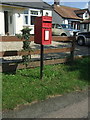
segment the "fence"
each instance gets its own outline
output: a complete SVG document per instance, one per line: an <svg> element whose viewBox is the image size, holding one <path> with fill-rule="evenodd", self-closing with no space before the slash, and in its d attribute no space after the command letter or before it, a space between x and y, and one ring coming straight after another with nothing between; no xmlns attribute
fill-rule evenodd
<svg viewBox="0 0 90 120"><path fill-rule="evenodd" d="M44 54L55 53L63 53L70 52L70 57L53 59L48 59L44 60L44 64L46 65L55 64L67 62L71 60L71 62L74 58L74 54L75 42L75 37L67 37L53 36L53 41L64 42L70 41L68 42L72 45L70 47L60 48L53 48L55 49L49 48L44 50ZM0 56L1 58L6 57L15 56L30 55L36 55L40 54L40 50L37 50L37 49L33 51L15 51L17 50L13 51L2 51L0 52ZM20 69L26 68L26 67L23 63L12 61L14 62L10 62L2 63L2 72L13 71ZM13 45L13 42L25 41L23 40L22 40L14 36L2 36L0 40L1 44L3 42L12 42ZM40 66L40 61L32 61L28 64L27 68ZM34 36L31 36L30 39L30 41L33 41L34 40Z"/></svg>

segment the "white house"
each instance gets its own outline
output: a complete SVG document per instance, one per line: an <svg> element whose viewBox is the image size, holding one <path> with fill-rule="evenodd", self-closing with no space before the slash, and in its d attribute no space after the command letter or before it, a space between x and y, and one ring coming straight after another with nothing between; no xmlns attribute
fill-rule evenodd
<svg viewBox="0 0 90 120"><path fill-rule="evenodd" d="M85 32L90 31L90 0L88 3L88 8L84 9L81 9L74 12L78 15L76 16L78 16L82 18L82 21L80 23L80 31Z"/></svg>
<svg viewBox="0 0 90 120"><path fill-rule="evenodd" d="M26 3L27 0L24 0L24 2L21 2L18 0L18 2L13 2L13 0L10 0L10 2L5 2L6 1L4 0L5 1L0 3L0 35L14 35L21 32L20 30L22 30L22 28L27 26L31 28L32 28L31 34L34 34L34 22L36 17L39 16L45 15L52 16L51 6L50 6L46 3L41 0L38 1L40 2L29 2L32 0L28 0L28 3L27 1Z"/></svg>
<svg viewBox="0 0 90 120"><path fill-rule="evenodd" d="M54 0L53 9L53 22L61 24L63 23L64 24L70 24L73 28L78 29L80 28L80 21L83 19L79 17L75 14L76 9L77 10L81 10L80 9L67 6L60 5L60 1L59 3L60 0Z"/></svg>

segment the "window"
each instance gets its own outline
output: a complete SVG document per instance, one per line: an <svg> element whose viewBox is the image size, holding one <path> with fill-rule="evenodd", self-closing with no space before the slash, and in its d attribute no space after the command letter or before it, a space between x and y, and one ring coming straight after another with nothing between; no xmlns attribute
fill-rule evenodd
<svg viewBox="0 0 90 120"><path fill-rule="evenodd" d="M34 25L36 16L31 16L31 25Z"/></svg>
<svg viewBox="0 0 90 120"><path fill-rule="evenodd" d="M56 24L56 28L59 29L62 27L58 24Z"/></svg>
<svg viewBox="0 0 90 120"><path fill-rule="evenodd" d="M24 24L28 24L26 25L30 24L28 22L29 15L29 11L27 10L26 10L24 12Z"/></svg>
<svg viewBox="0 0 90 120"><path fill-rule="evenodd" d="M84 29L87 29L87 25L85 23L84 25Z"/></svg>
<svg viewBox="0 0 90 120"><path fill-rule="evenodd" d="M35 11L31 10L31 14L34 15L38 15L38 11Z"/></svg>
<svg viewBox="0 0 90 120"><path fill-rule="evenodd" d="M24 14L28 14L28 10L26 10L25 9Z"/></svg>
<svg viewBox="0 0 90 120"><path fill-rule="evenodd" d="M12 16L10 16L10 24L12 24Z"/></svg>
<svg viewBox="0 0 90 120"><path fill-rule="evenodd" d="M55 24L52 24L52 28L54 28Z"/></svg>
<svg viewBox="0 0 90 120"><path fill-rule="evenodd" d="M25 24L28 24L28 16L25 16Z"/></svg>
<svg viewBox="0 0 90 120"><path fill-rule="evenodd" d="M34 25L35 21L35 18L39 16L40 16L40 10L27 9L29 10L25 10L24 13L24 25Z"/></svg>
<svg viewBox="0 0 90 120"><path fill-rule="evenodd" d="M30 10L30 15L31 25L34 25L35 21L35 18L39 16L39 11L35 10Z"/></svg>
<svg viewBox="0 0 90 120"><path fill-rule="evenodd" d="M66 28L66 25L64 24L60 25L64 28Z"/></svg>

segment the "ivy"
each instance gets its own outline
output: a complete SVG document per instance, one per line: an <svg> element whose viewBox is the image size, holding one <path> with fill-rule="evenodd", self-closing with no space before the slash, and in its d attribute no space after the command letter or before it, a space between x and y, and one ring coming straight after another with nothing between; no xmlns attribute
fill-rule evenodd
<svg viewBox="0 0 90 120"><path fill-rule="evenodd" d="M24 39L23 44L23 50L26 51L31 51L30 44L31 41L29 41L30 39L30 33L31 29L27 27L25 28L24 28L20 31L23 33L19 34L16 34L17 37L21 39ZM26 68L29 62L30 62L31 56L32 55L23 55L22 58L23 63L26 65Z"/></svg>

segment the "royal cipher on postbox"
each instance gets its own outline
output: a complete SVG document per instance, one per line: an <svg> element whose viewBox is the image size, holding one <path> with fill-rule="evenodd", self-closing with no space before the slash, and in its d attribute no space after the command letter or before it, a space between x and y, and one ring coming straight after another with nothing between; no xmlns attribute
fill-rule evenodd
<svg viewBox="0 0 90 120"><path fill-rule="evenodd" d="M34 38L34 42L38 44L44 45L48 45L51 44L52 38L52 17L50 16L42 16L40 17L36 17L35 21L35 25L34 32L35 33Z"/></svg>

